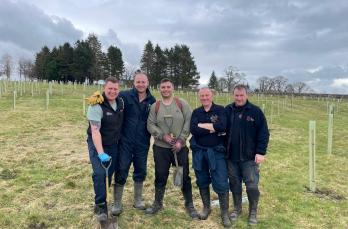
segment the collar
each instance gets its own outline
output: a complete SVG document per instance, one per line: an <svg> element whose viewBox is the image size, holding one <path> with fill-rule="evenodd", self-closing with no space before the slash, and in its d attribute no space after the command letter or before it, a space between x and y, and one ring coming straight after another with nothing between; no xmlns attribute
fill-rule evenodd
<svg viewBox="0 0 348 229"><path fill-rule="evenodd" d="M207 110L206 112L204 108L203 105L200 107L202 112L206 113L214 111L216 108L217 107L215 103L213 101L212 105L208 111Z"/></svg>
<svg viewBox="0 0 348 229"><path fill-rule="evenodd" d="M136 88L132 88L131 91L131 95L136 98L137 98L138 101L138 90L137 92ZM152 95L149 89L147 87L146 92L146 96L144 100L146 100L150 97L152 97Z"/></svg>
<svg viewBox="0 0 348 229"><path fill-rule="evenodd" d="M250 109L251 108L251 104L248 99L246 103L242 108L245 109ZM228 105L229 108L233 110L237 109L236 105L235 107L235 102L231 103L233 104Z"/></svg>

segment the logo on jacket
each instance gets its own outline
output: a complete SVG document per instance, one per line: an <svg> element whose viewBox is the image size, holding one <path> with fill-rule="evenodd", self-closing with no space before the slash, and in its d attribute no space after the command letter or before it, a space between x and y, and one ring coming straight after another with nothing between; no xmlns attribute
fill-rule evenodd
<svg viewBox="0 0 348 229"><path fill-rule="evenodd" d="M210 117L210 121L213 123L214 123L218 122L218 118L219 120L218 115L213 115Z"/></svg>
<svg viewBox="0 0 348 229"><path fill-rule="evenodd" d="M255 121L254 118L250 117L251 116L247 116L246 119L249 123L250 121L253 122Z"/></svg>
<svg viewBox="0 0 348 229"><path fill-rule="evenodd" d="M106 112L107 117L108 116L113 115L111 112Z"/></svg>

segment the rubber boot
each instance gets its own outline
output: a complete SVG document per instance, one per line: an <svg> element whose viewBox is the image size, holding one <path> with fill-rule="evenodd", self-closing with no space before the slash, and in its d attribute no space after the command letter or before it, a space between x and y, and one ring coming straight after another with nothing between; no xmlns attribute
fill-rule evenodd
<svg viewBox="0 0 348 229"><path fill-rule="evenodd" d="M192 194L192 189L187 189L186 191L182 190L183 195L185 200L185 207L186 211L192 219L198 219L200 218L198 213L194 207L193 203Z"/></svg>
<svg viewBox="0 0 348 229"><path fill-rule="evenodd" d="M258 221L257 220L257 209L258 205L259 197L260 194L258 189L254 189L252 190L247 190L247 192L249 203L249 216L248 221L249 225L254 226L252 225L257 225Z"/></svg>
<svg viewBox="0 0 348 229"><path fill-rule="evenodd" d="M229 204L229 194L228 192L226 193L218 194L219 200L220 209L221 215L222 223L225 228L231 227L231 222L229 218L228 212Z"/></svg>
<svg viewBox="0 0 348 229"><path fill-rule="evenodd" d="M124 185L120 185L116 183L114 186L114 204L111 211L113 216L119 216L122 212L123 211L122 206L122 198L124 187Z"/></svg>
<svg viewBox="0 0 348 229"><path fill-rule="evenodd" d="M99 203L101 204L96 204L94 209L94 213L95 213L97 217L97 221L101 224L107 223L108 218L108 214L107 205L106 203Z"/></svg>
<svg viewBox="0 0 348 229"><path fill-rule="evenodd" d="M199 188L201 198L202 200L203 205L203 209L200 215L200 219L202 220L206 220L210 214L211 212L210 195L210 191L209 186L208 188L200 189Z"/></svg>
<svg viewBox="0 0 348 229"><path fill-rule="evenodd" d="M230 216L230 220L233 222L237 220L238 216L241 215L242 211L242 194L240 193L232 193L233 201L234 208Z"/></svg>
<svg viewBox="0 0 348 229"><path fill-rule="evenodd" d="M144 182L134 182L134 203L133 207L140 210L144 210L146 209L145 205L142 200L143 183Z"/></svg>
<svg viewBox="0 0 348 229"><path fill-rule="evenodd" d="M147 214L155 214L160 210L163 208L163 200L165 191L165 187L155 187L155 199L151 207L146 209L145 212Z"/></svg>

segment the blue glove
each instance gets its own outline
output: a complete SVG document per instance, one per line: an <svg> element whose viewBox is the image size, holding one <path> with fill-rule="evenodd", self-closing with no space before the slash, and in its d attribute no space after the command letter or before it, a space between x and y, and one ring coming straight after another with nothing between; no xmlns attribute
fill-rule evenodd
<svg viewBox="0 0 348 229"><path fill-rule="evenodd" d="M102 153L98 153L98 156L102 163L103 162L108 162L110 160L110 156L107 154L103 152Z"/></svg>

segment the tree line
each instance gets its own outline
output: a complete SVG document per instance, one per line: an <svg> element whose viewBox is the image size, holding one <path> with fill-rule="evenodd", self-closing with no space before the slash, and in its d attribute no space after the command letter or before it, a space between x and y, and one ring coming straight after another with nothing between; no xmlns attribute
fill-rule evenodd
<svg viewBox="0 0 348 229"><path fill-rule="evenodd" d="M312 92L312 89L305 83L301 81L300 81L293 83L288 83L288 79L284 76L277 76L273 77L263 76L257 79L258 86L259 87L255 89L255 91L260 93L281 94L291 94L295 93L299 94L304 93L308 93Z"/></svg>
<svg viewBox="0 0 348 229"><path fill-rule="evenodd" d="M297 94L313 92L311 88L305 83L300 81L293 83L288 83L288 79L284 76L278 76L272 77L262 76L257 79L257 87L253 91L257 93L282 94L288 94L297 93ZM225 69L222 77L217 77L214 70L212 73L209 80L208 87L217 91L221 92L226 91L230 92L234 87L235 85L240 84L245 84L249 89L249 86L246 80L246 75L237 68L232 66Z"/></svg>
<svg viewBox="0 0 348 229"><path fill-rule="evenodd" d="M175 87L183 89L186 88L192 88L198 86L200 76L198 71L193 57L188 46L183 44L181 45L178 44L173 47L169 48L162 49L158 44L154 47L151 41L148 41L145 46L140 63L141 69L143 71L149 76L150 85L157 88L162 78L167 78L171 79Z"/></svg>
<svg viewBox="0 0 348 229"><path fill-rule="evenodd" d="M124 64L121 50L117 47L113 45L109 46L105 54L102 50L101 44L96 35L90 34L86 40L77 40L73 48L68 42L58 47L54 47L51 51L47 46L43 47L40 52L37 53L35 57L35 73L37 79L51 81L53 80L67 82L69 81L82 83L86 81L90 83L111 76L121 79L124 72Z"/></svg>
<svg viewBox="0 0 348 229"><path fill-rule="evenodd" d="M231 66L230 66L225 69L222 77L217 77L215 73L215 71L212 71L209 81L208 86L210 88L221 92L226 91L230 92L234 87L235 85L240 84L245 84L249 89L249 86L246 80L246 74L240 71L237 67Z"/></svg>

